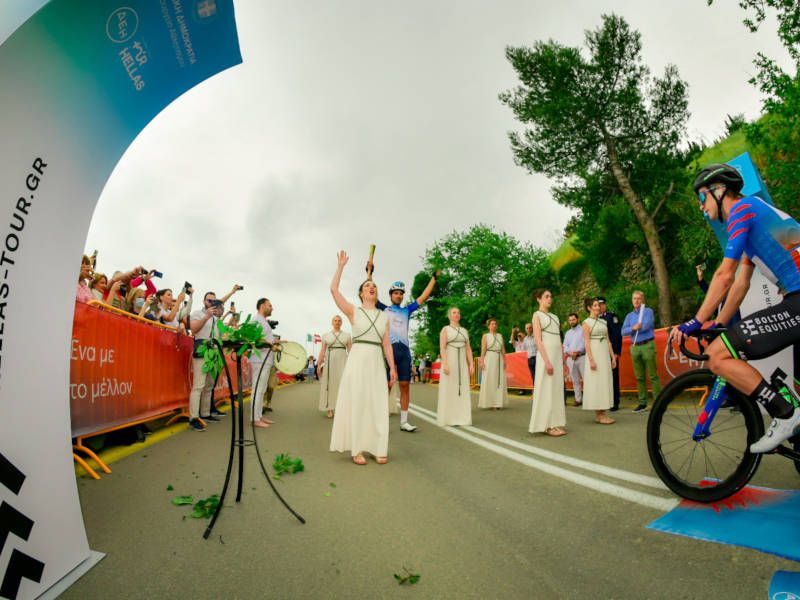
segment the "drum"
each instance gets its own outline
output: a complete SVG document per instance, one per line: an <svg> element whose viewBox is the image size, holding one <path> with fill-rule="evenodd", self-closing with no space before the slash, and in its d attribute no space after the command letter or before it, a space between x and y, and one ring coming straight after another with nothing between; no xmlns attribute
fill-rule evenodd
<svg viewBox="0 0 800 600"><path fill-rule="evenodd" d="M292 376L296 375L305 369L307 364L307 354L305 348L300 344L296 342L286 341L281 341L279 350L276 353L275 367L280 372L286 375Z"/></svg>

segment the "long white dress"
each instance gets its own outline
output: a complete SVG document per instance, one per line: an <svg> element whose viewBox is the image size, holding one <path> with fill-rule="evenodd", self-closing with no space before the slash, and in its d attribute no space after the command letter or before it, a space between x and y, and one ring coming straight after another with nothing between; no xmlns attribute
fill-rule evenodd
<svg viewBox="0 0 800 600"><path fill-rule="evenodd" d="M613 404L613 378L608 342L607 322L603 319L595 319L590 317L583 322L590 328L590 343L592 355L597 366L597 370L592 370L587 355L585 364L584 377L583 409L590 410L606 410L611 408Z"/></svg>
<svg viewBox="0 0 800 600"><path fill-rule="evenodd" d="M321 385L319 403L319 411L335 410L337 401L339 387L347 359L347 346L351 340L350 334L342 331L337 332L332 330L321 337L326 345L326 351L320 381Z"/></svg>
<svg viewBox="0 0 800 600"><path fill-rule="evenodd" d="M503 357L504 352L503 337L497 333L493 334L488 333L483 335L486 340L486 352L484 358L485 367L483 371L478 404L478 408L490 408L494 407L501 408L508 404L506 372Z"/></svg>
<svg viewBox="0 0 800 600"><path fill-rule="evenodd" d="M544 358L539 354L536 363L532 411L529 427L530 433L543 432L547 429L555 427L565 427L566 419L564 400L564 385L562 351L562 344L560 334L560 323L557 316L549 312L535 311L533 318L538 317L542 331L542 342L553 367L553 375L547 375Z"/></svg>
<svg viewBox="0 0 800 600"><path fill-rule="evenodd" d="M352 327L353 344L342 376L332 428L330 450L341 452L349 451L353 457L364 451L378 457L388 456L389 419L388 410L388 390L383 351L381 341L387 325L387 317L383 311L356 307Z"/></svg>
<svg viewBox="0 0 800 600"><path fill-rule="evenodd" d="M461 327L455 328L449 325L444 328L447 333L447 346L446 351L449 370L449 375L445 374L443 366L441 367L438 393L437 414L437 422L439 426L458 425L471 425L471 404L470 379L467 360L466 345L469 338L467 330Z"/></svg>

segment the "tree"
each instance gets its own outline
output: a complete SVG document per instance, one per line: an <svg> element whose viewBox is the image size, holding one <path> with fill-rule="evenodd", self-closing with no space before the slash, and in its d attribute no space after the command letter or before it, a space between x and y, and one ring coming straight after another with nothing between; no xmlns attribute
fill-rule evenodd
<svg viewBox="0 0 800 600"><path fill-rule="evenodd" d="M461 311L463 326L468 329L473 348L479 348L486 321L489 317L497 318L503 333L507 336L512 326L529 320L532 313L531 291L537 287L549 285L552 279L547 253L502 232L498 232L486 225L478 224L463 232L453 232L438 241L426 251L423 270L415 278L412 293L418 296L429 279L431 272L439 268L443 271L421 317L421 326L417 334L417 347L427 349L432 345L438 350L439 331L447 322L447 310L456 305Z"/></svg>
<svg viewBox="0 0 800 600"><path fill-rule="evenodd" d="M756 122L745 127L748 139L756 145L759 156L757 160L761 172L770 187L772 195L777 205L795 216L800 212L800 171L797 166L800 155L800 121L797 116L800 112L800 79L797 74L800 63L800 4L795 0L740 0L739 5L746 13L743 23L752 32L757 31L766 19L768 8L774 12L778 26L777 33L794 64L795 74L787 73L772 59L759 52L754 61L757 68L756 75L750 79L750 83L757 86L764 95L764 108L767 114Z"/></svg>
<svg viewBox="0 0 800 600"><path fill-rule="evenodd" d="M500 94L500 100L511 108L515 116L526 128L522 133L512 132L509 136L516 163L529 171L554 176L564 190L601 177L610 181L625 200L643 234L652 263L659 300L658 307L662 324L671 321L669 276L662 243L654 217L674 188L664 184L663 174L683 162L678 147L683 137L688 116L687 87L673 65L667 66L662 77L652 77L641 56L641 37L622 17L605 15L601 28L584 34L588 58L577 48L566 47L554 41L535 43L533 48L507 47L506 56L519 76L520 86ZM634 185L634 180L641 181L644 187ZM664 172L661 167L665 162L669 166ZM658 179L658 186L649 184Z"/></svg>

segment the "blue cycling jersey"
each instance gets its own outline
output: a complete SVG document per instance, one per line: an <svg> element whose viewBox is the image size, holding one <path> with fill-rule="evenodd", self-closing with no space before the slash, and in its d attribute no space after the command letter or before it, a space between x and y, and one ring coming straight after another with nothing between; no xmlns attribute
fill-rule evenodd
<svg viewBox="0 0 800 600"><path fill-rule="evenodd" d="M389 319L390 327L390 334L391 344L400 343L408 347L409 343L408 335L410 318L411 314L419 308L419 304L415 300L409 304L403 307L394 304L387 306L380 302L377 303L377 308L386 312Z"/></svg>
<svg viewBox="0 0 800 600"><path fill-rule="evenodd" d="M740 260L743 255L759 268L765 276L777 286L783 294L800 291L800 224L788 215L754 195L741 199L733 206L727 222L728 240L724 253L725 258Z"/></svg>

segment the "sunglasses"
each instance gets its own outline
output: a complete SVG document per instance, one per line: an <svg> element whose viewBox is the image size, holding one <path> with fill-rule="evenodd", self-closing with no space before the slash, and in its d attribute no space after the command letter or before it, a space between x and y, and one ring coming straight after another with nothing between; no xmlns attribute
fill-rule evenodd
<svg viewBox="0 0 800 600"><path fill-rule="evenodd" d="M715 185L717 186L712 186L708 188L708 192L699 192L698 197L700 204L704 204L705 201L708 194L718 189L725 189L725 186L719 185Z"/></svg>

